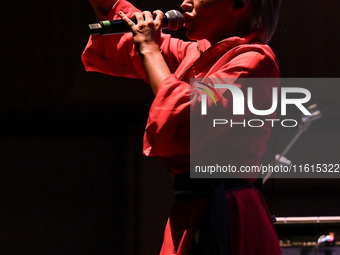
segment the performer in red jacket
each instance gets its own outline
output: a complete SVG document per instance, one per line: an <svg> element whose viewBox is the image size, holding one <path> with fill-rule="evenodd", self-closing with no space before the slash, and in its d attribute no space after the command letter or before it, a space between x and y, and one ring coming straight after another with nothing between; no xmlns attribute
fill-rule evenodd
<svg viewBox="0 0 340 255"><path fill-rule="evenodd" d="M143 153L147 156L156 156L160 158L175 177L177 199L171 211L165 231L163 244L160 254L165 255L175 254L179 255L200 254L267 255L281 254L277 238L266 203L260 192L252 184L256 175L245 176L241 179L234 179L217 182L205 180L191 180L188 174L190 166L190 111L195 112L201 104L201 90L190 84L190 78L217 79L230 79L235 82L242 78L279 78L278 65L274 54L267 44L272 36L276 26L280 0L184 0L181 7L184 11L184 26L187 30L188 43L161 32L162 11L155 11L156 19L149 11L141 12L126 0L90 0L99 18L108 20L121 18L130 28L132 33L104 36L91 36L82 57L86 70L100 72L116 76L141 79L150 85L155 95L145 131ZM200 139L201 146L208 146L214 141L223 141L223 154L227 161L234 165L258 165L265 149L266 141L270 134L268 124L251 132L247 129L236 128L217 133L213 136ZM271 105L271 86L262 86L256 95L264 108ZM218 90L224 110L230 115L231 95L224 90ZM223 199L217 198L222 184ZM238 84L239 89L246 91L247 85ZM135 24L128 18L133 16L138 20Z"/></svg>

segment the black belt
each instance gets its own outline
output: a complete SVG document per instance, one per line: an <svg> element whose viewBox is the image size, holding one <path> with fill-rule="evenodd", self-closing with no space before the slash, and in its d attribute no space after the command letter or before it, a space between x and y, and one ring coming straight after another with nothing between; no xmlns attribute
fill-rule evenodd
<svg viewBox="0 0 340 255"><path fill-rule="evenodd" d="M242 179L190 179L190 173L186 173L175 177L174 192L175 197L176 201L196 199L197 198L209 198L212 191L219 187L221 189L226 193L246 188L254 188L256 183L251 182L249 183Z"/></svg>
<svg viewBox="0 0 340 255"><path fill-rule="evenodd" d="M225 194L230 192L247 188L253 188L255 187L254 183L249 183L240 179L190 179L190 173L175 177L175 191L176 201L182 201L200 198L207 198L208 200L206 208L199 224L197 232L198 238L194 240L188 250L187 255L231 255L230 244L228 218L228 212Z"/></svg>

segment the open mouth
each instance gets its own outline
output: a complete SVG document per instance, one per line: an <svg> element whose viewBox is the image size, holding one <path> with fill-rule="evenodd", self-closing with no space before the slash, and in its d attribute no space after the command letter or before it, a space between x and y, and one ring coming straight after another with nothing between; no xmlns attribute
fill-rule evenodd
<svg viewBox="0 0 340 255"><path fill-rule="evenodd" d="M184 22L183 27L186 28L193 22L193 19L189 14L185 13L183 15Z"/></svg>

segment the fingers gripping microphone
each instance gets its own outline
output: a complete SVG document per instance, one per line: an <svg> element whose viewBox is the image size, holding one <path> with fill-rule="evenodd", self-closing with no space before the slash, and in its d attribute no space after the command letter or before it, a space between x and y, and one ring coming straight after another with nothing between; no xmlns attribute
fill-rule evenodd
<svg viewBox="0 0 340 255"><path fill-rule="evenodd" d="M120 19L116 20L111 20L101 21L97 23L91 24L89 24L89 33L93 35L98 35L96 34L103 35L114 34L125 33L130 32L129 27ZM177 30L182 27L183 23L183 19L182 15L179 11L175 10L171 10L167 12L166 12L163 19L162 26L163 29L173 30L173 31ZM131 19L134 23L138 23L137 22L135 18L131 18Z"/></svg>

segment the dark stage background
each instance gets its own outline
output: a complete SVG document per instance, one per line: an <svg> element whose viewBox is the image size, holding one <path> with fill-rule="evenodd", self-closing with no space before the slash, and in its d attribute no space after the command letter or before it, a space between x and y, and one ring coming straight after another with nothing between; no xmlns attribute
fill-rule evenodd
<svg viewBox="0 0 340 255"><path fill-rule="evenodd" d="M85 72L80 61L80 56L87 40L86 25L97 20L87 1L21 1L5 1L2 10L1 62L0 125L0 254L7 254L157 254L162 240L163 230L172 201L172 179L156 159L145 158L141 156L143 130L148 110L153 98L149 87L140 81L109 77L101 74ZM284 0L278 31L271 44L277 55L283 77L339 77L339 46L340 2L336 0L313 1L307 0ZM295 216L340 215L339 180L276 180L266 186L272 213L278 216ZM315 123L288 155L295 162L319 159L326 163L339 163L339 87L329 91L321 84L311 93L325 115L323 119ZM145 10L179 8L180 2L135 0L135 5ZM276 152L280 151L295 131L283 131L276 134Z"/></svg>

